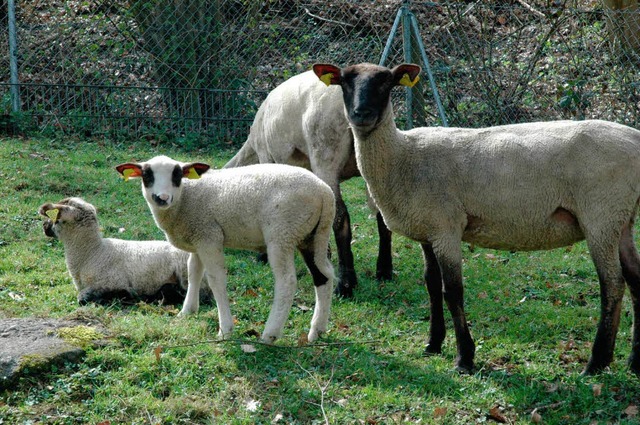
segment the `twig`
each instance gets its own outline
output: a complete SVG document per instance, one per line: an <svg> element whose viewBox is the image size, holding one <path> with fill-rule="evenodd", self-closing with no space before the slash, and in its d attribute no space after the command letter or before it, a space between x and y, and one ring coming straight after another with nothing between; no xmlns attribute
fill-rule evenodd
<svg viewBox="0 0 640 425"><path fill-rule="evenodd" d="M542 18L546 18L546 15L543 13L537 10L523 0L517 0L524 8L528 10L535 15Z"/></svg>
<svg viewBox="0 0 640 425"><path fill-rule="evenodd" d="M327 22L336 24L350 27L354 27L355 25L344 22L328 19L314 14L310 12L308 8L304 8L304 9L307 14L315 19L321 20Z"/></svg>
<svg viewBox="0 0 640 425"><path fill-rule="evenodd" d="M315 405L319 407L323 416L324 422L325 424L329 425L329 421L324 406L324 400L326 391L330 384L333 378L335 371L335 362L332 366L331 370L331 374L327 381L326 385L322 386L319 380L310 371L306 369L297 361L295 363L314 380L320 391L320 403L311 402L310 400L305 402Z"/></svg>

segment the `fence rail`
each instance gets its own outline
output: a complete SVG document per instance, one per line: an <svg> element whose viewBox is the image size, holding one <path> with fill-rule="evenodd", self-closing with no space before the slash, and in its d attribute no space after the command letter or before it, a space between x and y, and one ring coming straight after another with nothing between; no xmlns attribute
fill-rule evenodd
<svg viewBox="0 0 640 425"><path fill-rule="evenodd" d="M447 1L437 2L386 0L379 1L351 0L320 1L286 0L257 1L243 0L132 0L126 1L36 0L17 2L10 0L0 7L0 89L0 132L90 137L166 139L183 143L206 144L210 143L235 144L243 142L258 106L270 90L285 79L308 68L315 62L330 62L343 65L365 61L392 65L409 60L429 66L433 79L424 77L405 100L398 92L398 125L484 126L536 120L602 118L640 127L639 79L640 23L637 1ZM395 21L399 35L389 39Z"/></svg>

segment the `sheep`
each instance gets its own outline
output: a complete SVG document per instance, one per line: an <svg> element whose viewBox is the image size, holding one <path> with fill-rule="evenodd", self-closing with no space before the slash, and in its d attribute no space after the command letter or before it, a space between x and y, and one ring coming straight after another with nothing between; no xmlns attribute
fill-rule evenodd
<svg viewBox="0 0 640 425"><path fill-rule="evenodd" d="M352 238L350 216L340 190L340 182L360 175L356 165L351 130L344 114L341 91L337 86L329 90L318 80L311 70L289 79L271 91L258 110L246 141L234 157L226 164L225 168L235 167L259 163L278 163L299 166L309 169L332 188L336 201L336 213L333 229L337 247L339 271L336 293L345 298L351 297L357 282L351 245ZM391 234L385 226L381 215L376 211L379 236L379 251L376 274L377 280L391 280L392 274Z"/></svg>
<svg viewBox="0 0 640 425"><path fill-rule="evenodd" d="M346 114L354 134L357 164L389 229L421 243L425 262L425 280L431 307L430 334L425 353L441 353L444 336L443 297L453 318L457 347L456 367L463 372L473 371L475 347L468 327L463 305L461 241L500 250L546 250L586 240L600 282L601 302L600 320L589 361L583 373L592 374L602 370L612 362L626 281L632 297L634 316L633 339L629 365L632 372L640 374L640 258L633 240L633 228L640 198L640 131L623 125L598 120L539 122L474 129L452 128L419 128L400 132L396 127L389 99L391 90L396 85L413 86L421 68L412 64L403 64L391 69L370 64L360 64L344 68L318 63L313 68L317 76L328 84L336 84L342 87Z"/></svg>
<svg viewBox="0 0 640 425"><path fill-rule="evenodd" d="M156 223L171 244L191 253L188 264L188 291L180 316L196 313L199 307L197 294L200 281L205 270L218 307L219 337L225 337L231 333L233 324L226 287L226 272L224 268L223 248L248 249L267 253L275 280L274 301L261 338L265 343L272 343L280 336L292 305L296 287L296 274L294 262L295 248L299 249L313 278L316 302L308 338L311 343L327 330L333 285L333 268L327 256L332 222L335 214L335 202L331 188L306 169L286 165L264 164L236 168L208 171L211 166L201 163L182 163L165 156L157 156L146 162L120 164L115 169L125 178L142 177L142 191Z"/></svg>
<svg viewBox="0 0 640 425"><path fill-rule="evenodd" d="M70 197L55 203L46 203L40 206L38 212L45 218L43 229L46 236L59 239L63 243L67 268L78 293L77 298L80 305L90 303L107 304L116 299L136 299L151 301L158 299L171 304L182 302L187 289L187 265L188 253L175 248L165 241L130 241L102 237L99 226L96 209L93 205L78 197ZM201 295L204 301L209 298L206 290Z"/></svg>

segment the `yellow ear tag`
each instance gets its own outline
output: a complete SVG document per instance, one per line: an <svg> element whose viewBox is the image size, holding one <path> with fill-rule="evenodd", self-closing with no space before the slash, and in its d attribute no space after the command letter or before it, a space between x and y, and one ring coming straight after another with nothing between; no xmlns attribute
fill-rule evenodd
<svg viewBox="0 0 640 425"><path fill-rule="evenodd" d="M331 84L331 80L333 79L334 75L333 73L325 73L327 74L323 74L320 78L320 80L328 86L332 85Z"/></svg>
<svg viewBox="0 0 640 425"><path fill-rule="evenodd" d="M416 76L414 80L412 81L411 81L409 76L406 72L400 80L398 84L409 87L413 87L419 80L419 76Z"/></svg>
<svg viewBox="0 0 640 425"><path fill-rule="evenodd" d="M135 173L135 170L130 168L128 168L124 170L122 174L122 178L123 178L125 182L127 182L131 175Z"/></svg>
<svg viewBox="0 0 640 425"><path fill-rule="evenodd" d="M48 210L45 213L55 224L57 221L59 210L56 208Z"/></svg>
<svg viewBox="0 0 640 425"><path fill-rule="evenodd" d="M189 179L199 179L200 177L200 176L195 169L196 168L191 167L189 170L188 174L185 176Z"/></svg>

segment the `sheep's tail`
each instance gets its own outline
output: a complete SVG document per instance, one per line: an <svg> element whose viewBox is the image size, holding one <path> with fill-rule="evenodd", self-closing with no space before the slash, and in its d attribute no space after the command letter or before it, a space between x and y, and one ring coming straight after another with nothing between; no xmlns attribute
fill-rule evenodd
<svg viewBox="0 0 640 425"><path fill-rule="evenodd" d="M223 168L232 168L249 165L258 164L259 160L258 156L256 152L253 148L249 140L247 140L233 158L226 163Z"/></svg>

